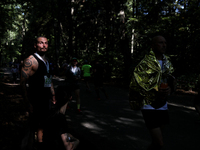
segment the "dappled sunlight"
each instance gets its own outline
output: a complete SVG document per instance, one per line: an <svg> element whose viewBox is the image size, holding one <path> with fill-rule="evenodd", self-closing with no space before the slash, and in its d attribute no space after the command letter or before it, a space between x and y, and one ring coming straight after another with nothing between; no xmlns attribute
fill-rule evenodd
<svg viewBox="0 0 200 150"><path fill-rule="evenodd" d="M86 115L86 117L91 118L96 118L92 115Z"/></svg>
<svg viewBox="0 0 200 150"><path fill-rule="evenodd" d="M127 125L129 125L133 124L134 120L132 119L120 117L121 118L115 119L115 122L120 123Z"/></svg>
<svg viewBox="0 0 200 150"><path fill-rule="evenodd" d="M120 117L119 118L114 120L115 122L126 125L129 125L134 126L132 125L137 126L138 126L137 123L144 123L144 121L141 117L141 119L137 119L135 118L133 119Z"/></svg>
<svg viewBox="0 0 200 150"><path fill-rule="evenodd" d="M84 113L88 115L84 115L86 116L90 115L88 116L93 115L94 117L95 113L92 111L86 110L84 110Z"/></svg>
<svg viewBox="0 0 200 150"><path fill-rule="evenodd" d="M65 115L67 121L70 122L72 121L70 117L68 116L70 115Z"/></svg>
<svg viewBox="0 0 200 150"><path fill-rule="evenodd" d="M96 120L99 124L104 125L108 125L108 122L107 122L100 120Z"/></svg>
<svg viewBox="0 0 200 150"><path fill-rule="evenodd" d="M183 113L191 114L191 110L187 109L182 111L185 112ZM184 118L183 118L184 120L186 119Z"/></svg>
<svg viewBox="0 0 200 150"><path fill-rule="evenodd" d="M132 140L138 140L139 139L137 135L137 137L135 136L126 135L126 137ZM141 139L140 138L140 140L141 140Z"/></svg>
<svg viewBox="0 0 200 150"><path fill-rule="evenodd" d="M116 118L115 122L124 124L129 125L133 124L131 122L127 122L117 119Z"/></svg>
<svg viewBox="0 0 200 150"><path fill-rule="evenodd" d="M76 100L73 99L69 102L76 103Z"/></svg>
<svg viewBox="0 0 200 150"><path fill-rule="evenodd" d="M120 120L125 121L133 122L134 120L129 118L119 117Z"/></svg>
<svg viewBox="0 0 200 150"><path fill-rule="evenodd" d="M192 110L195 110L195 107L187 106L179 104L172 103L168 103L169 105L177 107L184 108Z"/></svg>
<svg viewBox="0 0 200 150"><path fill-rule="evenodd" d="M80 124L86 128L93 130L100 131L104 130L103 129L99 127L95 124L91 122L84 122Z"/></svg>
<svg viewBox="0 0 200 150"><path fill-rule="evenodd" d="M101 131L94 130L90 131L95 134L101 134Z"/></svg>

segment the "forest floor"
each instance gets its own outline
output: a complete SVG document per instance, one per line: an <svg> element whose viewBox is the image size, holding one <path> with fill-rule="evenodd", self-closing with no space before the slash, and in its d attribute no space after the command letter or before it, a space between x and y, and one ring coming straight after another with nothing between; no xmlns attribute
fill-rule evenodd
<svg viewBox="0 0 200 150"><path fill-rule="evenodd" d="M128 101L128 88L123 87L118 84L109 83L105 84L105 88L110 97L107 100L101 92L101 100L97 101L94 89L94 85L90 83L92 91L90 92L86 92L86 87L83 81L81 87L81 108L83 112L80 116L75 113L76 103L74 97L69 105L71 107L66 112L66 118L68 122L68 128L71 134L78 138L80 142L78 149L101 150L99 149L110 150L119 150L123 149L130 150L145 150L151 141L148 131L146 128L140 111L135 111L131 110ZM197 114L193 105L194 98L197 92L193 91L186 91L182 89L178 89L176 93L169 97L169 106L170 124L165 127L164 134L165 149L175 150L179 149L184 150L200 149L199 141L200 129L200 118ZM5 77L0 80L0 122L1 126L0 131L0 150L10 150L12 149L19 150L20 148L21 141L25 133L28 126L27 118L25 114L26 109L24 105L19 84L19 81L14 85L7 69L1 69L0 72L4 72ZM54 84L55 88L59 85L63 85L63 81L58 78L54 78Z"/></svg>

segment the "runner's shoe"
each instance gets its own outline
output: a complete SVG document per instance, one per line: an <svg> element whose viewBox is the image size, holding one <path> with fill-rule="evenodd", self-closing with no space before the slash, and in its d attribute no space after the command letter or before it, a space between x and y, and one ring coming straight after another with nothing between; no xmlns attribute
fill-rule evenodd
<svg viewBox="0 0 200 150"><path fill-rule="evenodd" d="M82 114L82 111L79 109L77 109L76 112L78 114Z"/></svg>

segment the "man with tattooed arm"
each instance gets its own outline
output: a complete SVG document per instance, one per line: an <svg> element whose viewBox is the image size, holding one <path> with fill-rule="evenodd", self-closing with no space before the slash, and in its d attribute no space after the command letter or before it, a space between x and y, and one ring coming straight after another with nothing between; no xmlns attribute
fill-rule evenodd
<svg viewBox="0 0 200 150"><path fill-rule="evenodd" d="M34 118L32 118L35 129L37 133L37 138L38 144L42 145L43 139L43 131L45 120L45 118L47 118L50 108L51 100L54 104L56 102L55 97L55 93L52 82L52 77L50 73L50 68L49 63L45 55L48 49L48 41L46 37L37 37L35 43L34 42L34 47L37 51L32 55L25 59L21 71L21 84L24 98L29 108L30 114ZM28 89L26 85L26 84L28 83Z"/></svg>

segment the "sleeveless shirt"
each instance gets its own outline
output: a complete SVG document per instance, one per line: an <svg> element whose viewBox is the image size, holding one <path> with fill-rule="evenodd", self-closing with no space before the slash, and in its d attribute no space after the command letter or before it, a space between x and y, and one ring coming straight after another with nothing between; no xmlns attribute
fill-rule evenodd
<svg viewBox="0 0 200 150"><path fill-rule="evenodd" d="M38 58L34 53L33 56L38 62L38 68L36 72L29 78L29 91L28 89L30 96L35 97L41 96L44 97L49 97L50 91L50 87L44 87L45 80L45 76L49 76L51 74L47 73L47 68L43 61Z"/></svg>

